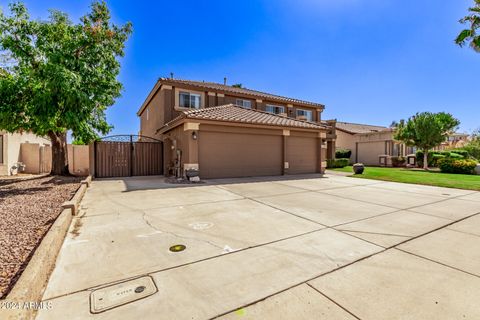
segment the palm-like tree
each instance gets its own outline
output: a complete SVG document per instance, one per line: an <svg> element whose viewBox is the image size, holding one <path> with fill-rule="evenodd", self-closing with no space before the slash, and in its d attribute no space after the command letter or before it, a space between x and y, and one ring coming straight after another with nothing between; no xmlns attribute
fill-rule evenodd
<svg viewBox="0 0 480 320"><path fill-rule="evenodd" d="M469 24L471 28L463 29L455 40L456 44L462 47L466 44L470 44L471 47L476 51L480 53L480 36L477 32L480 28L480 0L475 0L475 6L468 9L471 13L460 20L460 23L465 24Z"/></svg>

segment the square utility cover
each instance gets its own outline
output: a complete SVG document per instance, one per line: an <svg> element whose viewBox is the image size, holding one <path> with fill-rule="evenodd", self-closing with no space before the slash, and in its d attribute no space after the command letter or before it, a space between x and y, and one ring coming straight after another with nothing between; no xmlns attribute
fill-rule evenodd
<svg viewBox="0 0 480 320"><path fill-rule="evenodd" d="M153 280L149 275L141 278L134 279L98 289L92 292L90 296L90 309L92 313L98 313L147 297L157 292L157 289Z"/></svg>

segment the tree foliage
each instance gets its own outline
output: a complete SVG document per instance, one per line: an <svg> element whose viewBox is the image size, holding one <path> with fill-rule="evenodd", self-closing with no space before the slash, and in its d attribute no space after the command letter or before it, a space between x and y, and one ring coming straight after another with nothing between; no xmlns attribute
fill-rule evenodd
<svg viewBox="0 0 480 320"><path fill-rule="evenodd" d="M458 126L460 122L450 114L442 112L438 113L422 112L411 117L406 121L402 119L397 125L395 130L394 139L404 142L407 145L416 147L424 152L424 168L428 168L428 163L427 159L429 150L439 145L446 140L449 134L453 132Z"/></svg>
<svg viewBox="0 0 480 320"><path fill-rule="evenodd" d="M468 43L475 51L480 52L480 34L477 32L480 28L480 0L474 0L475 3L474 6L468 9L470 14L461 19L459 22L463 24L468 24L468 28L461 31L455 40L456 44L462 47Z"/></svg>
<svg viewBox="0 0 480 320"><path fill-rule="evenodd" d="M471 140L462 148L466 150L467 150L470 155L474 158L480 161L480 129L479 129L472 133Z"/></svg>
<svg viewBox="0 0 480 320"><path fill-rule="evenodd" d="M58 150L65 145L66 132L70 129L74 138L88 143L97 137L99 133L106 134L111 128L106 119L105 111L120 95L123 86L117 79L120 69L118 58L124 56L124 45L131 32L131 23L120 26L111 23L110 13L105 2L95 1L91 6L91 12L81 18L80 23L75 24L70 21L67 14L52 9L48 21L31 20L25 4L17 2L9 5L10 14L0 13L0 52L5 53L14 60L0 75L0 128L10 132L21 131L30 131L38 135L51 137L53 150L53 171L57 174L65 173L65 168L68 164L64 150ZM63 160L63 164L55 163ZM59 165L63 166L60 173Z"/></svg>

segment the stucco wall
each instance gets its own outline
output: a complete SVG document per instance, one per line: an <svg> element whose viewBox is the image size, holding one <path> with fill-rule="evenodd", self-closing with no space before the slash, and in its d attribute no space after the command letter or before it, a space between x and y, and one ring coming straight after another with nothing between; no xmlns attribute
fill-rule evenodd
<svg viewBox="0 0 480 320"><path fill-rule="evenodd" d="M336 130L336 135L337 135L335 143L336 143L336 149L347 149L352 151L352 156L351 154L350 160L351 162L355 162L355 155L356 147L355 149L356 142L355 144L356 137L352 134L350 134L340 130Z"/></svg>
<svg viewBox="0 0 480 320"><path fill-rule="evenodd" d="M72 145L70 144L66 147L68 148L69 170L72 175L81 176L88 176L90 171L89 169L90 163L89 154L90 150L88 145Z"/></svg>
<svg viewBox="0 0 480 320"><path fill-rule="evenodd" d="M38 144L39 146L50 145L50 141L42 137L37 136L31 133L17 133L9 134L11 133L0 132L3 136L4 140L4 161L3 165L0 165L0 175L10 175L10 170L15 163L19 162L23 162L21 156L21 147L22 143L27 143Z"/></svg>
<svg viewBox="0 0 480 320"><path fill-rule="evenodd" d="M36 174L43 173L47 173L51 171L51 163L52 159L51 150L51 146L40 143L30 143L33 141L32 136L18 137L18 135L11 139L9 135L8 155L14 157L8 160L9 164L8 165L0 166L0 175L10 175L10 168L17 162L21 162L25 164L25 169L24 173ZM72 175L85 176L89 174L90 161L89 156L89 146L77 145L68 145L69 170ZM38 141L47 141L43 139L35 139ZM15 156L18 149L18 155L16 158ZM29 141L27 142L19 142L21 141Z"/></svg>

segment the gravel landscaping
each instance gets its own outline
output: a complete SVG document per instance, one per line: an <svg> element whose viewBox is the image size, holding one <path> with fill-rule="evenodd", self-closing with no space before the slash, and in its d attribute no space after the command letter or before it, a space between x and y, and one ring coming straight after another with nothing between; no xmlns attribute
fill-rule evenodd
<svg viewBox="0 0 480 320"><path fill-rule="evenodd" d="M25 268L34 251L50 227L61 212L60 204L72 198L79 186L81 178L71 177L56 177L48 176L29 180L22 180L0 179L0 298L4 298Z"/></svg>

